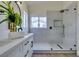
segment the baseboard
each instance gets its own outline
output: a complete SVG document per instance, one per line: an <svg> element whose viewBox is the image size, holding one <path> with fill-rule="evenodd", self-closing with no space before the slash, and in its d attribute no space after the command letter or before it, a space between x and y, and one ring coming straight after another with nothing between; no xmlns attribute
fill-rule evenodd
<svg viewBox="0 0 79 59"><path fill-rule="evenodd" d="M52 50L54 51L46 50L33 50L33 53L76 53L76 50L70 50L72 51L68 50Z"/></svg>

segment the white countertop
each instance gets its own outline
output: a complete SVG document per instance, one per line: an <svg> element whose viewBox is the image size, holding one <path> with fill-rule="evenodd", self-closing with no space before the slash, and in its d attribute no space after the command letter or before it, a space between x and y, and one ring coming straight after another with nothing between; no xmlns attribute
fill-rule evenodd
<svg viewBox="0 0 79 59"><path fill-rule="evenodd" d="M30 33L28 34L22 38L15 39L11 40L13 39L10 40L10 38L8 42L8 40L6 41L0 41L0 55L4 53L13 47L17 45L27 39L24 38L27 38L33 35L33 33Z"/></svg>

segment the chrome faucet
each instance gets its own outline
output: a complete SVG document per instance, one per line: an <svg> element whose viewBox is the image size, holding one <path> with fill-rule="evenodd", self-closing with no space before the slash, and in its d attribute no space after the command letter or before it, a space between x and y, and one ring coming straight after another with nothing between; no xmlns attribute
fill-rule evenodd
<svg viewBox="0 0 79 59"><path fill-rule="evenodd" d="M19 29L18 27L18 33L21 29L22 32L23 30L21 26Z"/></svg>

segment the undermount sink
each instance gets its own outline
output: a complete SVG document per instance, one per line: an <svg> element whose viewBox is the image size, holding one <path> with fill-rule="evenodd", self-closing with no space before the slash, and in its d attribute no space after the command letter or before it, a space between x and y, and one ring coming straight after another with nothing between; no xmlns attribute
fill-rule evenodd
<svg viewBox="0 0 79 59"><path fill-rule="evenodd" d="M16 39L24 37L24 36L28 34L24 32L10 32L9 34L9 38L12 39Z"/></svg>

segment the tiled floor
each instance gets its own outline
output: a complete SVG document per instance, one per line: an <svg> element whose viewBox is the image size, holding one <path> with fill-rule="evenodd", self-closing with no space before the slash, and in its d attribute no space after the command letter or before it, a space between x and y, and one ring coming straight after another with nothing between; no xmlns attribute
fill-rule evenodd
<svg viewBox="0 0 79 59"><path fill-rule="evenodd" d="M54 50L70 50L70 46L64 44L60 44L60 46L64 49L62 49L59 47L58 47L56 43L51 44L53 43L42 42L38 42L40 43L35 43L33 47L33 50L51 50L51 48ZM77 48L73 47L71 48L74 50Z"/></svg>
<svg viewBox="0 0 79 59"><path fill-rule="evenodd" d="M33 57L76 57L76 54L74 53L33 53Z"/></svg>
<svg viewBox="0 0 79 59"><path fill-rule="evenodd" d="M56 45L58 44L52 44L48 43L44 42L46 43L42 42L44 43L40 42L39 43L35 43L33 47L33 50L51 50L51 48L54 50L62 50Z"/></svg>

